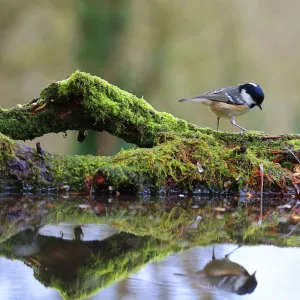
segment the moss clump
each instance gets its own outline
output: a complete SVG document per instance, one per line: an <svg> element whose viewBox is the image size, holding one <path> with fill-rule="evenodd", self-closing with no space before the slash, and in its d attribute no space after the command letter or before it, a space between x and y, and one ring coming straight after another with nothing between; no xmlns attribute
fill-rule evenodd
<svg viewBox="0 0 300 300"><path fill-rule="evenodd" d="M296 139L294 140L292 140L288 141L287 145L290 145L293 149L294 150L299 151L300 149L300 140Z"/></svg>
<svg viewBox="0 0 300 300"><path fill-rule="evenodd" d="M150 149L144 148L138 148L120 151L117 155L110 157L78 156L62 156L45 154L41 155L29 148L18 146L14 148L14 143L7 138L3 138L2 147L7 149L6 153L10 158L10 164L2 162L2 168L6 175L2 178L21 186L33 185L37 187L58 187L62 185L69 185L74 190L83 190L85 186L85 180L99 172L104 176L106 183L116 189L140 191L146 187L155 190L162 188L166 191L171 190L201 190L209 188L210 192L219 192L223 190L230 192L235 192L246 187L255 189L261 183L259 164L264 165L265 187L285 188L287 184L296 182L292 172L293 164L286 160L281 164L275 162L276 158L268 149L281 149L286 142L272 141L264 142L257 135L247 134L254 140L238 145L236 140L242 137L235 135L225 141L221 133L217 138L209 132L205 133L199 133L197 138L187 138L168 133L161 133L157 136L155 141L157 145ZM100 185L96 184L97 188L103 189ZM199 171L197 164L203 169Z"/></svg>
<svg viewBox="0 0 300 300"><path fill-rule="evenodd" d="M15 147L16 143L0 133L0 175L1 173L0 180L0 186L3 185L11 185L15 184L13 178L10 178L10 173L8 167L7 169L7 165L16 158L15 155Z"/></svg>
<svg viewBox="0 0 300 300"><path fill-rule="evenodd" d="M259 141L257 145L251 144L242 154L239 147L233 146L226 141L218 140L213 135L202 134L200 138L184 138L174 135L169 135L162 137L163 143L156 146L151 149L135 149L122 151L111 159L110 164L111 167L117 166L125 169L129 167L128 171L119 176L117 180L113 180L114 172L108 173L108 178L113 184L129 182L136 186L147 184L154 187L169 186L192 190L197 184L208 183L211 190L216 189L220 191L224 189L224 183L230 181L230 185L226 191L236 191L246 186L253 188L257 187L260 180L259 164L263 164L265 172L267 176L266 186L278 183L283 177L289 180L292 175L290 171L282 168L279 164L272 161L268 152L268 146ZM203 169L202 173L198 171L197 162ZM129 175L131 170L134 176ZM148 178L152 178L150 182Z"/></svg>
<svg viewBox="0 0 300 300"><path fill-rule="evenodd" d="M14 148L15 142L10 139L2 134L0 132L0 163L3 163L5 159L12 157L14 157ZM1 168L1 164L0 166Z"/></svg>

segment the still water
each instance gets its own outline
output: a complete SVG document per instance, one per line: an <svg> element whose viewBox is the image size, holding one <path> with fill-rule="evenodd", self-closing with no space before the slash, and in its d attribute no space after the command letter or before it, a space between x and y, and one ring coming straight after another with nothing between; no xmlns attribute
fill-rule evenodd
<svg viewBox="0 0 300 300"><path fill-rule="evenodd" d="M221 200L200 198L163 200L108 198L95 199L91 201L81 197L62 199L57 196L46 197L20 196L3 196L0 200L0 300L31 299L190 299L298 299L300 292L299 280L300 258L300 236L296 226L287 220L299 205L294 202L293 211L279 208L281 204L291 200L279 200L264 210L262 224L258 225L256 201L242 205L238 199ZM213 260L213 247L215 256Z"/></svg>

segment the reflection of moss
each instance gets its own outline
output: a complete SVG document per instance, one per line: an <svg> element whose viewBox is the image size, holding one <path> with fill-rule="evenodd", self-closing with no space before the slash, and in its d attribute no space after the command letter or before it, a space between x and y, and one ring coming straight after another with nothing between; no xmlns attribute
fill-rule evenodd
<svg viewBox="0 0 300 300"><path fill-rule="evenodd" d="M300 242L299 236L288 236L284 238L279 234L277 219L280 215L267 213L260 227L256 225L257 216L252 208L237 207L234 214L227 212L221 214L211 207L205 207L194 209L187 199L186 209L176 205L152 203L147 204L134 202L128 203L110 204L103 208L105 213L95 214L91 211L92 207L85 209L78 208L78 204L73 199L72 202L59 202L51 203L48 215L45 215L47 204L41 207L38 203L33 206L23 206L30 208L30 218L34 219L37 226L36 219L40 219L40 224L56 224L61 222L79 224L106 224L115 226L121 233L102 241L85 242L78 240L71 241L58 238L39 236L29 229L11 237L11 228L17 225L6 218L7 225L2 224L2 228L7 228L7 238L5 242L0 243L0 254L9 258L20 259L31 266L37 279L47 286L58 289L65 298L72 299L81 299L95 293L100 289L126 277L133 272L138 270L148 262L161 259L172 253L200 245L226 242L244 244L271 244L281 246L299 246ZM16 255L14 251L18 245L30 245L35 243L39 245L40 251L27 258ZM189 227L199 214L202 218L197 229ZM34 214L39 215L42 210L41 218L36 218Z"/></svg>
<svg viewBox="0 0 300 300"><path fill-rule="evenodd" d="M198 214L207 215L199 230L184 231L186 227L193 223L196 218L195 212L176 207L167 213L164 208L155 205L147 207L138 205L133 209L127 207L118 207L114 208L106 215L96 215L87 210L80 209L75 206L68 203L60 203L53 208L50 219L52 224L62 222L82 224L107 224L116 227L118 230L140 236L150 236L174 244L180 245L183 239L186 246L187 242L189 246L196 245L202 245L207 244L221 240L225 240L230 238L226 232L222 230L224 224L224 220L215 220L213 211L209 209L198 210Z"/></svg>
<svg viewBox="0 0 300 300"><path fill-rule="evenodd" d="M69 299L81 299L96 293L101 289L106 287L129 276L131 274L136 272L148 263L154 261L158 261L168 256L169 254L183 250L183 248L181 247L158 241L149 237L137 237L134 246L133 250L123 249L118 236L116 236L115 247L111 249L115 254L107 258L102 252L92 256L86 265L85 265L79 270L80 284L82 288L78 289L78 282L73 287L69 286L61 286L62 282L58 283L52 287L57 287L61 291L67 291L61 294ZM130 234L126 238L130 239Z"/></svg>
<svg viewBox="0 0 300 300"><path fill-rule="evenodd" d="M293 236L282 240L278 234L278 219L281 215L266 209L266 217L263 219L262 226L257 226L258 215L255 206L253 209L242 206L237 207L233 216L227 212L223 213L221 219L217 218L219 213L209 206L196 209L191 208L192 204L187 199L184 203L188 206L184 208L168 204L168 208L161 204L143 204L135 203L131 204L127 203L110 205L105 208L106 213L95 214L91 207L84 209L78 207L76 201L70 202L58 202L50 203L48 208L47 203L43 203L42 207L36 202L24 205L22 214L26 216L28 226L35 227L46 224L56 224L60 222L78 224L107 224L116 227L118 230L140 236L151 236L157 239L180 245L182 242L190 247L200 245L204 245L216 242L220 242L229 241L234 243L243 241L249 244L263 243L270 240L274 245L292 245ZM14 228L23 228L24 224L6 218L2 218L2 240L9 238L13 232L19 230ZM194 223L198 214L203 218L197 230L189 230L189 226ZM48 210L47 214L44 213Z"/></svg>
<svg viewBox="0 0 300 300"><path fill-rule="evenodd" d="M146 264L154 260L159 260L166 257L171 253L181 251L183 247L158 240L150 236L144 237L140 237L125 233L121 233L102 241L85 242L79 241L68 241L57 238L40 236L36 237L30 233L25 234L22 232L0 245L0 252L4 255L10 258L19 259L23 261L34 269L34 276L46 286L49 286L60 291L64 298L69 299L82 299L95 293L99 290L109 285L126 277L133 272L137 272L142 267ZM39 253L30 256L26 258L15 255L14 252L16 246L30 244L34 242L39 245L40 249Z"/></svg>

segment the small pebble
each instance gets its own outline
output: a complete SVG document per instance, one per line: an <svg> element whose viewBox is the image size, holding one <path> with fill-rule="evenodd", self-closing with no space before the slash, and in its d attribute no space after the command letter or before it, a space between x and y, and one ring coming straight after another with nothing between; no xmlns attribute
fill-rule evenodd
<svg viewBox="0 0 300 300"><path fill-rule="evenodd" d="M287 204L283 205L277 206L278 209L291 209L292 206L290 204Z"/></svg>
<svg viewBox="0 0 300 300"><path fill-rule="evenodd" d="M225 208L221 207L216 207L212 209L218 212L224 212L227 210Z"/></svg>
<svg viewBox="0 0 300 300"><path fill-rule="evenodd" d="M85 209L90 207L90 205L85 204L81 204L77 206L80 208Z"/></svg>
<svg viewBox="0 0 300 300"><path fill-rule="evenodd" d="M199 162L197 162L197 168L199 173L202 173L204 170Z"/></svg>

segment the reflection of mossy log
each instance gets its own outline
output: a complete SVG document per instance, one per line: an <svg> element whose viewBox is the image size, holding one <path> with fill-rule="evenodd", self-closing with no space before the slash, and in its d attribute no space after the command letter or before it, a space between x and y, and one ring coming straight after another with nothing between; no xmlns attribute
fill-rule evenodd
<svg viewBox="0 0 300 300"><path fill-rule="evenodd" d="M96 203L84 209L78 207L78 203L82 203L82 198L77 201L75 197L69 201L46 201L27 201L25 197L23 200L19 199L14 201L14 205L1 203L0 241L6 241L25 227L34 228L39 228L47 224L67 223L72 224L106 224L114 227L119 231L125 232L140 236L150 235L154 238L176 244L191 247L219 242L245 243L250 244L269 243L280 246L296 246L300 244L299 236L292 235L284 238L280 235L280 229L277 222L279 218L288 219L291 213L283 211L274 213L272 208L265 207L263 212L264 218L261 226L256 226L259 215L255 206L246 208L242 205L235 208L228 204L228 212L221 212L209 206L196 209L192 208L195 202L191 199L185 201L186 208L180 207L175 203L162 204L122 203ZM202 219L198 227L194 229L189 226L195 222L197 215L201 215ZM118 201L113 198L113 202ZM27 221L22 222L23 218Z"/></svg>
<svg viewBox="0 0 300 300"><path fill-rule="evenodd" d="M145 101L123 91L101 79L82 72L76 72L67 79L52 83L41 92L40 97L25 105L6 110L0 109L0 132L14 139L31 139L50 132L63 132L69 130L79 130L79 140L84 138L83 131L88 129L108 132L142 148L124 151L112 157L70 156L53 156L29 149L14 143L3 135L0 136L1 155L0 160L0 181L3 185L47 187L67 184L78 190L82 189L84 180L90 175L99 171L100 179L95 178L96 185L101 185L105 182L117 188L156 188L160 187L189 189L200 191L206 187L213 191L236 191L246 187L256 190L259 186L260 178L259 163L264 165L265 191L276 189L282 191L298 192L299 178L294 169L300 147L299 135L291 135L278 137L266 136L252 132L243 135L218 132L208 129L202 129L165 113L158 112Z"/></svg>
<svg viewBox="0 0 300 300"><path fill-rule="evenodd" d="M0 245L0 254L8 258L18 259L22 261L33 269L35 278L47 287L55 288L62 294L65 299L83 299L96 293L103 288L123 279L136 272L148 263L154 260L160 260L172 253L181 251L191 247L186 240L185 245L171 241L164 241L157 239L150 235L138 236L123 232L107 239L102 241L72 241L51 237L38 236L34 235L32 231L28 230L15 235ZM37 252L27 256L21 256L14 253L20 245L24 247L29 244L31 248L38 249ZM284 241L284 239L278 236L278 240ZM202 232L197 232L200 237ZM256 231L263 231L260 228ZM257 234L253 233L253 238ZM223 237L220 242L225 240Z"/></svg>
<svg viewBox="0 0 300 300"><path fill-rule="evenodd" d="M150 261L162 259L170 253L176 252L196 246L228 242L248 245L264 243L282 246L299 246L299 236L292 235L284 237L279 233L278 222L279 214L263 211L266 216L262 222L262 226L257 226L257 216L255 212L255 207L248 207L228 208L229 212L219 212L211 207L192 208L192 201L185 204L187 209L168 203L162 204L120 203L102 203L100 208L98 203L84 209L78 207L78 202L74 199L69 202L59 202L47 201L28 203L23 199L22 214L27 216L28 226L36 226L35 230L29 229L23 230L12 216L8 217L8 212L17 211L21 202L15 201L15 206L2 205L1 209L6 215L1 218L2 241L0 245L0 255L13 259L21 260L33 268L35 277L46 286L58 289L65 298L72 299L80 299L88 296L138 270ZM66 240L49 236L43 236L39 234L38 228L46 224L58 224L56 223L80 224L83 229L85 224L108 224L117 228L121 233L112 236L104 240L86 241L76 240L74 224L74 240ZM191 226L197 215L203 216L200 224L195 228ZM100 229L95 226L95 232Z"/></svg>
<svg viewBox="0 0 300 300"><path fill-rule="evenodd" d="M18 256L12 253L21 245L24 247L24 241L25 233L21 232L2 245L5 251L1 251L7 257L12 257L17 258L23 261L34 269L34 276L42 283L46 286L58 289L66 299L82 299L115 282L125 278L131 273L137 271L146 264L151 261L161 259L173 252L184 249L155 239L150 236L140 237L126 233L121 233L102 241L92 241L88 242L78 241L70 241L52 237L36 236L26 234L26 243L36 244L35 248L39 249L39 252L26 257Z"/></svg>

